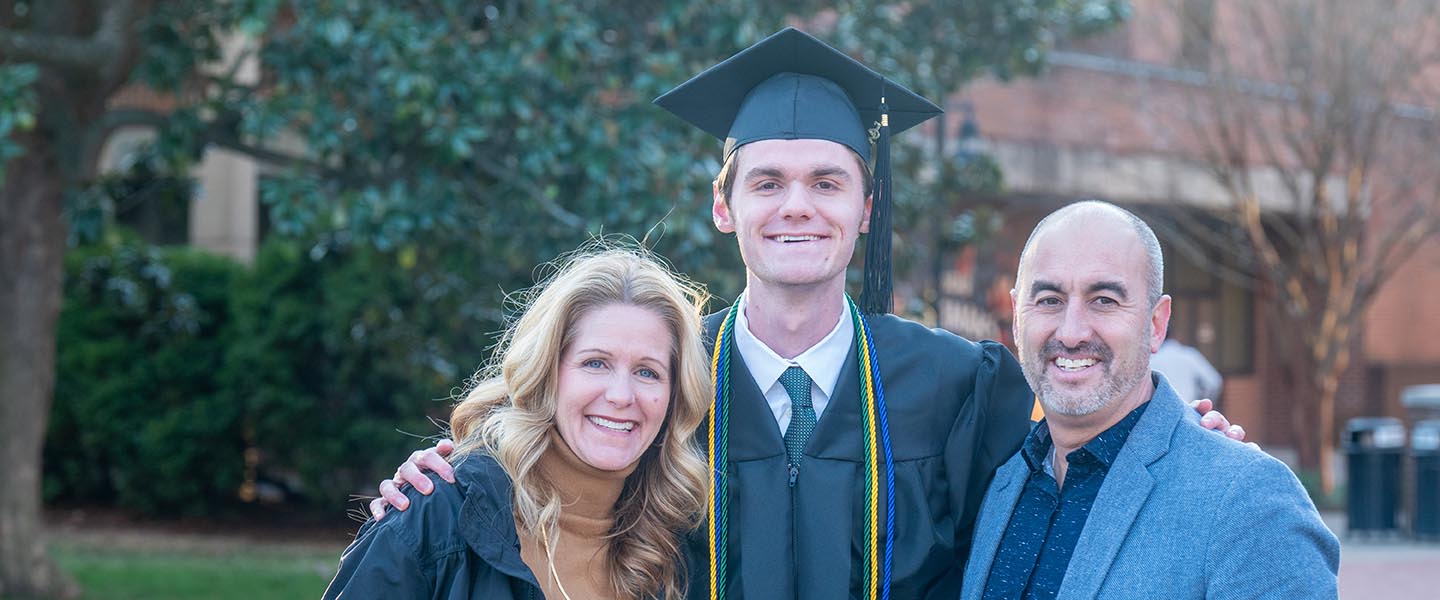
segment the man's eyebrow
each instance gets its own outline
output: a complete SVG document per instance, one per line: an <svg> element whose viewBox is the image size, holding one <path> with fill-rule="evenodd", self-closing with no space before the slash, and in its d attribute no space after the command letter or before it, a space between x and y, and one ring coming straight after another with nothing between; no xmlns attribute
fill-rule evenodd
<svg viewBox="0 0 1440 600"><path fill-rule="evenodd" d="M1122 300L1128 300L1128 291L1126 287L1122 282L1116 281L1102 281L1091 284L1087 289L1087 294L1093 294L1098 292L1107 291L1111 292L1118 296Z"/></svg>
<svg viewBox="0 0 1440 600"><path fill-rule="evenodd" d="M822 165L814 168L811 173L811 177L834 177L848 181L851 177L849 172L842 167L831 165Z"/></svg>
<svg viewBox="0 0 1440 600"><path fill-rule="evenodd" d="M1128 290L1122 282L1106 280L1090 284L1086 289L1087 295L1107 291L1116 295L1122 300L1128 300ZM1054 292L1063 294L1065 290L1057 283L1045 280L1036 280L1031 284L1030 293L1032 298L1044 292Z"/></svg>
<svg viewBox="0 0 1440 600"><path fill-rule="evenodd" d="M762 167L754 167L745 174L744 181L752 181L758 179L773 177L779 177L783 176L782 171L777 168L771 167Z"/></svg>
<svg viewBox="0 0 1440 600"><path fill-rule="evenodd" d="M1064 293L1064 291L1058 283L1044 280L1035 280L1032 284L1030 290L1030 296L1033 298L1044 292L1049 292Z"/></svg>

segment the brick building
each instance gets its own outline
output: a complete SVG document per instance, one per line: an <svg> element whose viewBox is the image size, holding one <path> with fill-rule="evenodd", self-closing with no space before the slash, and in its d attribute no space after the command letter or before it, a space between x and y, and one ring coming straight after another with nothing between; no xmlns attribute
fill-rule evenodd
<svg viewBox="0 0 1440 600"><path fill-rule="evenodd" d="M119 213L116 218L135 227L152 240L184 242L247 262L253 259L266 223L259 202L259 182L268 168L250 156L220 148L210 147L189 173L194 182L193 201L179 220L154 217L155 203L149 199L133 204L131 214ZM138 150L155 137L155 130L140 118L108 131L100 153L98 171L102 173L123 173L131 166ZM141 86L130 86L123 89L110 100L109 109L116 112L167 113L175 108L175 99ZM223 42L224 58L216 64L229 65L253 41L242 36L232 36ZM259 64L252 54L236 72L240 82L254 82L259 80Z"/></svg>
<svg viewBox="0 0 1440 600"><path fill-rule="evenodd" d="M1219 35L1233 15L1225 0L1135 0L1132 19L1112 32L1063 47L1053 54L1048 72L1032 80L976 82L948 99L947 135L953 140L978 126L986 149L1004 171L1005 191L997 197L968 197L955 211L988 205L1004 215L1001 230L984 249L968 248L951 257L943 288L957 299L943 303L937 318L942 325L975 335L976 314L988 315L998 325L987 333L1008 339L1008 291L1023 241L1039 217L1068 202L1095 197L1130 207L1146 217L1226 207L1229 199L1200 159L1200 145L1186 116L1209 83L1198 68L1193 29L1180 26L1181 18L1200 18ZM1224 257L1180 243L1157 226L1167 257L1166 289L1174 298L1171 335L1200 348L1226 377L1220 404L1229 417L1247 427L1250 438L1284 459L1293 459L1298 436L1310 433L1291 426L1292 388L1276 361L1276 343L1263 325L1265 297L1214 266L1228 262ZM1401 388L1440 381L1440 310L1425 300L1440 292L1440 240L1431 238L1410 257L1381 290L1363 320L1363 330L1337 397L1337 425L1358 414L1410 417L1398 401ZM975 281L976 255L999 262L987 281ZM1280 185L1267 164L1250 165L1260 185ZM961 299L984 297L984 306ZM972 294L976 286L989 289L989 293Z"/></svg>

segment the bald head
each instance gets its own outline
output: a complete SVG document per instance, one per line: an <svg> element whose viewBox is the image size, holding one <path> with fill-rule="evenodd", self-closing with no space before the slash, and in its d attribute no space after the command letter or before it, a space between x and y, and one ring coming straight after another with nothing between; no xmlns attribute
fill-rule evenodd
<svg viewBox="0 0 1440 600"><path fill-rule="evenodd" d="M1057 427L1093 436L1133 409L1148 400L1153 392L1148 359L1164 339L1170 314L1170 300L1162 294L1163 265L1158 242L1149 227L1129 212L1104 202L1083 202L1064 207L1040 221L1023 249L1012 300L1015 307L1013 326L1021 367L1044 407L1055 434Z"/></svg>
<svg viewBox="0 0 1440 600"><path fill-rule="evenodd" d="M1090 200L1070 204L1049 214L1038 223L1028 238L1021 255L1017 283L1026 281L1027 268L1038 241L1048 232L1062 228L1083 227L1089 234L1102 239L1108 238L1119 244L1133 240L1138 242L1146 257L1145 281L1147 289L1145 296L1150 307L1154 307L1163 293L1164 262L1159 242L1151 228L1141 219L1129 211L1107 202Z"/></svg>

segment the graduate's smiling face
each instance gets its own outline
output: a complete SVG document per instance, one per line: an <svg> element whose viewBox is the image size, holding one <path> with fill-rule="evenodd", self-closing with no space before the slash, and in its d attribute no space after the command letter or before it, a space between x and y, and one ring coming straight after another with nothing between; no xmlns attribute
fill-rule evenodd
<svg viewBox="0 0 1440 600"><path fill-rule="evenodd" d="M1091 417L1099 421L1117 418L1150 398L1149 357L1165 338L1170 310L1168 295L1151 307L1147 279L1149 256L1133 226L1115 214L1081 213L1041 227L1022 257L1017 286L1011 293L1015 308L1014 333L1024 374L1050 417Z"/></svg>
<svg viewBox="0 0 1440 600"><path fill-rule="evenodd" d="M838 285L843 290L845 270L853 254L859 234L868 231L870 204L858 158L850 149L836 142L812 139L754 141L741 147L734 159L733 187L728 202L719 185L715 185L712 212L715 225L723 233L735 233L751 284L789 286Z"/></svg>
<svg viewBox="0 0 1440 600"><path fill-rule="evenodd" d="M589 466L608 471L621 470L638 461L654 441L666 417L671 396L671 362L674 334L659 315L651 310L631 305L613 304L589 311L574 322L571 338L561 353L556 384L556 428L574 453Z"/></svg>

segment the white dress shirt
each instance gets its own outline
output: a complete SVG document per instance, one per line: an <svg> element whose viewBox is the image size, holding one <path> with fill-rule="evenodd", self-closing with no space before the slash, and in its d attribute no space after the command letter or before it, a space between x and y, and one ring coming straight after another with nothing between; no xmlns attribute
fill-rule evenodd
<svg viewBox="0 0 1440 600"><path fill-rule="evenodd" d="M842 308L834 328L821 340L792 359L783 358L751 333L745 311L747 304L747 294L742 294L738 306L735 328L736 346L758 388L762 390L782 433L787 429L791 417L792 403L788 393L778 379L791 366L800 366L812 380L811 397L818 423L836 387L843 365L854 342L854 331L844 296L836 297Z"/></svg>

